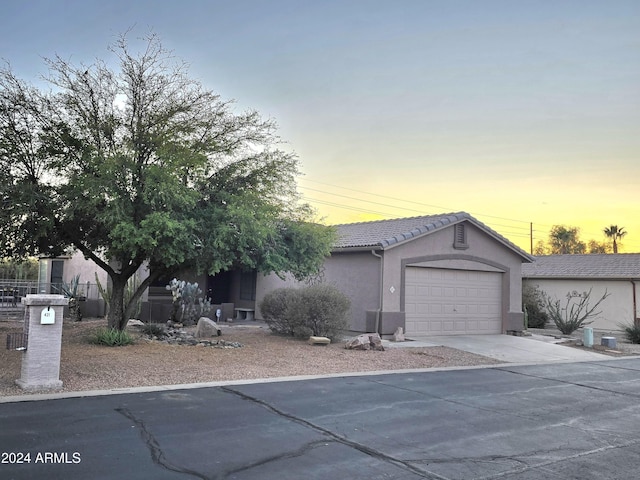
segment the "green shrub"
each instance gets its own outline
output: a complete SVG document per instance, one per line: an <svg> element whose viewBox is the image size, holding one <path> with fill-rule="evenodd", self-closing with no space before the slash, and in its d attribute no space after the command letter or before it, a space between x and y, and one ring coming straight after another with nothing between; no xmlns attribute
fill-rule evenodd
<svg viewBox="0 0 640 480"><path fill-rule="evenodd" d="M126 346L134 343L133 337L126 331L113 328L100 328L89 339L90 343L107 346Z"/></svg>
<svg viewBox="0 0 640 480"><path fill-rule="evenodd" d="M523 287L522 295L523 299L522 298L523 308L526 308L528 322L527 325L528 328L544 328L549 319L548 315L544 310L544 295L537 286L527 285Z"/></svg>
<svg viewBox="0 0 640 480"><path fill-rule="evenodd" d="M303 288L300 291L302 301L298 304L302 307L301 315L303 319L303 327L309 331L309 335L320 336L324 336L333 339L342 331L347 329L347 318L350 308L350 302L348 298L334 286L326 284L318 284ZM302 331L303 336L308 336L306 331Z"/></svg>
<svg viewBox="0 0 640 480"><path fill-rule="evenodd" d="M259 305L263 318L273 333L285 335L295 336L296 330L302 325L302 320L298 315L299 309L296 304L301 300L298 289L288 288L279 288L267 294Z"/></svg>
<svg viewBox="0 0 640 480"><path fill-rule="evenodd" d="M634 344L640 344L640 325L636 324L631 325L620 325L623 329L626 339L630 342Z"/></svg>
<svg viewBox="0 0 640 480"><path fill-rule="evenodd" d="M324 336L333 339L343 330L347 329L347 317L350 307L350 300L335 287L327 284L318 284L297 289L293 288L283 288L275 290L266 295L260 305L263 318L271 330L275 333L289 335L302 338L312 335L317 336Z"/></svg>
<svg viewBox="0 0 640 480"><path fill-rule="evenodd" d="M165 330L164 326L157 324L150 323L146 324L139 329L144 334L152 336L161 337L165 336Z"/></svg>

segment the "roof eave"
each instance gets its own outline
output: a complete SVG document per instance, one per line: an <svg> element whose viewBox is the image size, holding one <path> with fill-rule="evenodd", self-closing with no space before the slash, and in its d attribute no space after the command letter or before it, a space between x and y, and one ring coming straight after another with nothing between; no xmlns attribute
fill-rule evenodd
<svg viewBox="0 0 640 480"><path fill-rule="evenodd" d="M332 248L331 253L361 252L380 251L385 249L379 244L378 245L366 246L358 246L340 247L336 247Z"/></svg>

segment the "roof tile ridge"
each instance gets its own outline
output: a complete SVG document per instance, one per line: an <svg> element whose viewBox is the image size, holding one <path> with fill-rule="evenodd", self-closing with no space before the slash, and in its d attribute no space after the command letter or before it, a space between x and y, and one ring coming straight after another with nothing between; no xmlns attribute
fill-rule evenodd
<svg viewBox="0 0 640 480"><path fill-rule="evenodd" d="M331 226L337 227L359 225L368 225L378 223L387 223L399 221L407 221L420 219L425 218L454 217L458 220L471 217L468 213L460 211L458 212L451 212L439 214L432 214L420 215L409 217L399 217L386 219L376 220L370 220L366 221L345 223L337 224ZM461 219L456 217L461 216Z"/></svg>

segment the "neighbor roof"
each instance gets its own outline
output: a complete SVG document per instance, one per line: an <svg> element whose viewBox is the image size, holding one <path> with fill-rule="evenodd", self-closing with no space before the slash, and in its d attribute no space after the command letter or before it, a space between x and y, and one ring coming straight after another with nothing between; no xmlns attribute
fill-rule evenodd
<svg viewBox="0 0 640 480"><path fill-rule="evenodd" d="M385 249L464 221L470 222L504 245L513 250L528 261L532 261L532 257L507 239L465 212L443 214L366 222L336 225L338 239L334 246L334 251L368 248L377 249Z"/></svg>
<svg viewBox="0 0 640 480"><path fill-rule="evenodd" d="M522 270L523 278L581 278L640 279L640 254L595 254L575 255L566 255L536 256L534 263L523 265Z"/></svg>

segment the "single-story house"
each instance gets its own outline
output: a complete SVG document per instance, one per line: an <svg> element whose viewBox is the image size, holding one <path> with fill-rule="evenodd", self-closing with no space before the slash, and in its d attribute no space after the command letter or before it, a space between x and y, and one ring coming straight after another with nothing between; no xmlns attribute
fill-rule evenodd
<svg viewBox="0 0 640 480"><path fill-rule="evenodd" d="M537 287L553 299L559 299L563 305L567 294L574 291L580 293L591 291L592 304L606 292L610 294L600 305L597 311L602 311L589 326L597 330L608 331L622 330L620 325L631 325L635 322L640 322L640 310L638 304L640 300L640 254L588 254L584 255L555 255L535 257L535 262L523 266L523 284Z"/></svg>
<svg viewBox="0 0 640 480"><path fill-rule="evenodd" d="M323 277L325 282L334 284L351 299L351 313L350 330L357 332L377 332L390 335L400 326L409 335L497 334L523 330L521 266L533 260L530 255L467 213L457 213L337 225L338 240L324 266ZM274 275L258 275L256 305L271 290L294 282L284 282ZM256 318L262 317L258 309Z"/></svg>
<svg viewBox="0 0 640 480"><path fill-rule="evenodd" d="M522 309L522 264L533 261L533 257L481 222L464 212L338 225L338 239L321 272L324 281L335 285L351 299L351 312L349 329L355 332L378 332L388 336L401 326L408 335L494 334L524 330L524 315ZM267 293L278 287L300 285L291 278L283 280L274 274L266 275L233 270L212 276L177 274L180 279L199 283L204 295L222 310L222 320L243 314L262 319L258 304ZM81 281L93 283L96 265L78 254L68 258L43 260L41 276L48 283L59 279L66 281L79 272L85 272ZM162 279L150 287L144 296L140 318L146 321L165 321L170 310L171 295L164 287L170 279Z"/></svg>

